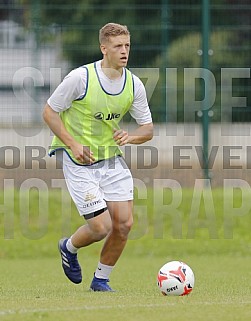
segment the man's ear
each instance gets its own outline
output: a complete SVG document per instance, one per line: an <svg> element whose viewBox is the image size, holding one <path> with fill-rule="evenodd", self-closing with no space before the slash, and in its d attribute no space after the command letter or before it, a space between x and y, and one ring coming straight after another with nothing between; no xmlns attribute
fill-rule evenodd
<svg viewBox="0 0 251 321"><path fill-rule="evenodd" d="M106 53L106 48L104 44L101 44L100 47L100 49L103 55L107 54Z"/></svg>

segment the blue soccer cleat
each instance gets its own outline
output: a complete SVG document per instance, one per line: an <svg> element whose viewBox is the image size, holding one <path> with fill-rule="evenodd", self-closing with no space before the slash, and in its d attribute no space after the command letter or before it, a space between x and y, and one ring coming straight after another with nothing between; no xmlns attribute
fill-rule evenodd
<svg viewBox="0 0 251 321"><path fill-rule="evenodd" d="M68 278L71 281L76 284L78 284L82 282L82 277L81 268L78 262L77 258L77 254L74 254L68 251L66 247L67 238L66 238L59 240L58 246L62 261L62 266L65 274Z"/></svg>
<svg viewBox="0 0 251 321"><path fill-rule="evenodd" d="M109 281L109 279L104 279L96 278L94 274L94 277L90 286L90 290L100 292L116 292L107 284Z"/></svg>

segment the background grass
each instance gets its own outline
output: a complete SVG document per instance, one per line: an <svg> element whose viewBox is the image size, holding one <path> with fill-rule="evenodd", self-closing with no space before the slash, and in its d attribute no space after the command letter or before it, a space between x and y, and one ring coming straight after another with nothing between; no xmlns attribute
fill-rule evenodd
<svg viewBox="0 0 251 321"><path fill-rule="evenodd" d="M124 320L177 320L181 319L200 320L250 320L251 310L251 299L250 272L251 258L250 226L251 220L248 201L249 191L225 191L217 189L205 192L190 190L175 191L171 190L157 191L148 190L143 200L139 198L140 193L136 191L135 208L135 224L126 248L111 276L111 286L118 291L114 293L89 293L89 287L98 259L101 243L95 244L79 252L79 259L83 269L83 284L75 285L66 279L62 271L56 242L62 235L69 234L83 222L72 203L69 210L68 194L52 191L39 192L35 190L25 193L11 191L0 194L0 202L5 204L1 216L0 262L0 320L41 320ZM188 297L164 297L157 288L156 281L157 272L162 265L171 260L182 260L189 264L195 273L195 288ZM14 204L14 213L10 211Z"/></svg>

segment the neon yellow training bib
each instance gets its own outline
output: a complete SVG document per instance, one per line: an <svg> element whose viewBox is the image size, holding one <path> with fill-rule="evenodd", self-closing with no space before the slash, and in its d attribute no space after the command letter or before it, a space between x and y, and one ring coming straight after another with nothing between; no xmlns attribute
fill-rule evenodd
<svg viewBox="0 0 251 321"><path fill-rule="evenodd" d="M125 68L125 79L123 88L120 93L113 95L105 91L101 84L96 67L96 63L92 63L82 67L87 69L87 79L86 92L84 96L77 100L73 101L70 108L60 113L60 117L66 129L75 140L83 145L90 148L96 161L110 158L116 155L120 155L123 153L113 139L113 128L119 129L119 123L123 117L130 108L132 104L134 96L134 89L132 75L130 71ZM83 165L76 160L71 150L55 135L49 153L50 156L54 155L57 150L64 149L76 164Z"/></svg>

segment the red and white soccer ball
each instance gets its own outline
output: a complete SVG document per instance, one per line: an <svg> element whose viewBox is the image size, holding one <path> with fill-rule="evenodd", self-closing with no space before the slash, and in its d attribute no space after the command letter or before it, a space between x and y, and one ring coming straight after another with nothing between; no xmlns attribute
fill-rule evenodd
<svg viewBox="0 0 251 321"><path fill-rule="evenodd" d="M159 288L163 295L172 296L181 296L188 295L193 290L194 284L194 274L191 268L186 264L182 262L178 261L172 261L167 263L161 267L158 273L157 280L157 284Z"/></svg>

